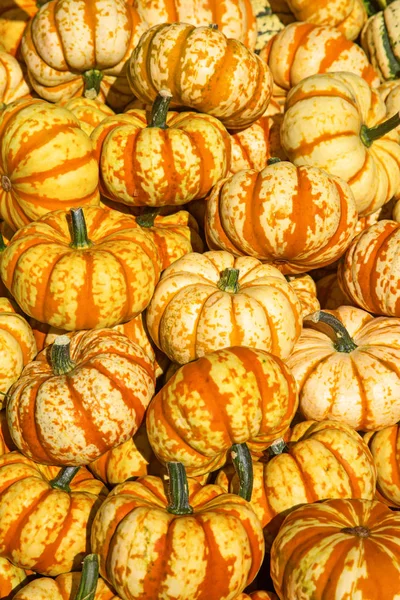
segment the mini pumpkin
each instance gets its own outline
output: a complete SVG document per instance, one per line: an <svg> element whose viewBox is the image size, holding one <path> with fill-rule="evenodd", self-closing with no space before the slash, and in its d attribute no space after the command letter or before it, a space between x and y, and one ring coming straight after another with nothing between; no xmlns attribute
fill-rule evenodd
<svg viewBox="0 0 400 600"><path fill-rule="evenodd" d="M115 114L111 108L102 102L83 97L75 97L59 103L60 105L69 110L78 118L82 129L89 137L93 130L106 118Z"/></svg>
<svg viewBox="0 0 400 600"><path fill-rule="evenodd" d="M20 587L28 582L28 575L27 571L16 566L5 558L0 558L0 587L1 595L5 598L11 597L16 598L12 593L15 589Z"/></svg>
<svg viewBox="0 0 400 600"><path fill-rule="evenodd" d="M367 432L364 436L364 440L368 445L372 454L377 470L377 491L390 506L400 507L400 466L399 453L400 447L399 424L397 423L389 427L385 427L380 430Z"/></svg>
<svg viewBox="0 0 400 600"><path fill-rule="evenodd" d="M288 6L298 21L305 21L320 25L328 25L336 28L349 39L356 39L367 19L367 12L363 0L333 0L325 1L317 0L310 3L305 0L287 0Z"/></svg>
<svg viewBox="0 0 400 600"><path fill-rule="evenodd" d="M10 103L20 98L30 95L30 87L26 80L20 63L10 54L0 50L0 110Z"/></svg>
<svg viewBox="0 0 400 600"><path fill-rule="evenodd" d="M361 38L361 43L372 65L377 69L382 80L387 80L398 79L400 76L400 46L399 42L400 26L400 0L392 1L388 5L384 4L383 10L374 15L369 18L362 31Z"/></svg>
<svg viewBox="0 0 400 600"><path fill-rule="evenodd" d="M41 4L47 0L2 0L0 7L0 37L1 43L5 50L13 56L19 56L20 46L21 40L28 20L34 16L38 10Z"/></svg>

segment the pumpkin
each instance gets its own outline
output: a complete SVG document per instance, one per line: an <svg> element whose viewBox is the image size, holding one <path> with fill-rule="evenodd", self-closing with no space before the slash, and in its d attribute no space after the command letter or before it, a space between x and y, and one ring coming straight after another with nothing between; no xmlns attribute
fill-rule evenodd
<svg viewBox="0 0 400 600"><path fill-rule="evenodd" d="M32 86L39 96L51 102L66 100L75 96L84 96L91 99L97 98L108 103L111 107L121 109L132 99L126 77L126 64L133 49L147 26L134 8L122 0L95 0L89 3L84 0L52 0L42 6L39 11L28 24L21 41L21 52L27 67L28 75Z"/></svg>
<svg viewBox="0 0 400 600"><path fill-rule="evenodd" d="M283 29L285 25L283 24L278 15L273 12L269 0L251 0L253 11L256 19L257 31L257 38L255 47L255 51L258 52L266 45L270 38Z"/></svg>
<svg viewBox="0 0 400 600"><path fill-rule="evenodd" d="M305 0L287 0L287 4L294 15L297 21L305 21L319 25L328 25L336 28L349 39L353 40L357 38L363 26L367 20L367 12L362 0L333 0L325 1L318 0L310 3Z"/></svg>
<svg viewBox="0 0 400 600"><path fill-rule="evenodd" d="M310 75L339 71L351 72L363 78L370 85L374 87L379 86L380 80L376 71L369 63L366 55L358 45L350 41L334 27L314 25L310 23L296 22L290 24L270 40L265 48L261 51L260 56L269 65L275 84L284 90L288 90ZM313 6L317 3L307 4Z"/></svg>
<svg viewBox="0 0 400 600"><path fill-rule="evenodd" d="M338 273L340 287L347 296L358 306L373 313L390 316L400 317L400 291L394 283L399 279L397 252L400 235L400 224L390 220L381 220L358 235L352 242L339 266Z"/></svg>
<svg viewBox="0 0 400 600"><path fill-rule="evenodd" d="M400 191L400 149L398 133L392 130L400 123L400 116L396 115L386 120L387 114L386 107L377 90L371 89L363 79L351 73L329 73L308 77L291 89L287 97L286 110L281 129L281 139L282 145L289 159L297 165L312 165L324 169L348 182L353 192L360 216L366 216L376 211Z"/></svg>
<svg viewBox="0 0 400 600"><path fill-rule="evenodd" d="M7 415L11 437L22 453L40 463L62 465L80 465L87 464L100 457L106 451L128 440L137 430L143 419L145 410L154 392L154 366L144 350L117 331L102 329L76 333L70 336L59 336L53 344L37 355L36 359L26 366L20 378L8 392Z"/></svg>
<svg viewBox="0 0 400 600"><path fill-rule="evenodd" d="M286 600L296 600L300 597L305 600L321 600L325 597L336 598L367 598L371 600L381 600L384 588L384 600L396 600L400 586L400 514L392 512L389 508L380 502L361 499L332 499L320 503L301 506L288 515L280 529L271 549L271 576L278 595ZM385 573L384 582L381 573Z"/></svg>
<svg viewBox="0 0 400 600"><path fill-rule="evenodd" d="M343 305L352 306L353 304L351 300L342 290L339 285L337 274L337 271L324 276L316 282L317 292L317 296L320 303L320 308L330 310L335 310Z"/></svg>
<svg viewBox="0 0 400 600"><path fill-rule="evenodd" d="M167 123L168 108L171 98L169 90L161 90L153 106L151 119L148 126L127 124L114 127L108 132L99 151L96 139L97 131L93 131L96 147L95 151L99 162L102 191L106 197L128 205L139 206L159 206L175 204L180 205L194 199L204 197L218 180L226 176L230 166L230 138L222 124L212 116L192 113L181 113ZM100 130L101 132L112 120L108 120ZM119 122L115 119L114 126Z"/></svg>
<svg viewBox="0 0 400 600"><path fill-rule="evenodd" d="M215 0L209 0L203 1L193 0L183 3L178 0L163 0L156 3L143 0L127 0L129 4L133 5L148 25L150 27L164 23L173 23L178 22L189 23L198 27L214 23L225 36L237 39L250 49L254 51L257 33L256 22L250 0L226 0L222 2Z"/></svg>
<svg viewBox="0 0 400 600"><path fill-rule="evenodd" d="M361 39L362 46L372 64L379 73L382 80L398 79L400 75L400 1L398 0L389 4L385 9L370 17L362 30Z"/></svg>
<svg viewBox="0 0 400 600"><path fill-rule="evenodd" d="M1 517L0 546L1 556L20 568L31 569L40 574L54 576L81 568L81 560L88 550L91 524L96 510L103 500L104 488L102 483L91 479L89 492L81 484L79 492L74 490L73 477L77 469L72 467L61 471L55 478L49 481L34 462L16 452L11 452L0 457L0 513Z"/></svg>
<svg viewBox="0 0 400 600"><path fill-rule="evenodd" d="M363 439L350 426L334 421L322 421L309 424L302 435L297 440L285 442L281 439L275 441L267 450L270 457L253 463L254 482L251 503L264 528L275 517L291 508L304 503L310 503L329 498L364 498L373 501L376 487L376 470L372 455ZM235 474L228 489L232 493L238 493L238 480Z"/></svg>
<svg viewBox="0 0 400 600"><path fill-rule="evenodd" d="M19 55L20 44L24 30L29 19L35 15L38 10L39 6L48 0L2 0L0 7L0 39L5 51L15 56Z"/></svg>
<svg viewBox="0 0 400 600"><path fill-rule="evenodd" d="M0 112L0 216L12 230L16 230L48 213L52 210L72 208L99 203L98 185L98 167L92 153L92 146L89 138L80 128L78 119L69 111L61 107L52 105L38 99L23 99L13 103Z"/></svg>
<svg viewBox="0 0 400 600"><path fill-rule="evenodd" d="M20 315L16 313L10 301L5 298L0 298L0 410L4 407L5 397L11 385L18 380L24 368L29 362L33 360L37 353L36 342L32 331L27 321Z"/></svg>
<svg viewBox="0 0 400 600"><path fill-rule="evenodd" d="M102 102L83 97L75 97L59 103L60 105L69 110L78 118L82 129L89 137L92 132L106 117L113 116L115 113L111 108Z"/></svg>
<svg viewBox="0 0 400 600"><path fill-rule="evenodd" d="M286 362L297 382L301 412L305 418L318 420L329 419L341 421L359 430L368 431L395 424L400 418L400 377L396 366L400 353L400 319L380 317L375 318L363 310L347 306L343 306L333 311L321 311L309 316L305 324L320 323L325 332L305 327L292 353Z"/></svg>
<svg viewBox="0 0 400 600"><path fill-rule="evenodd" d="M26 80L20 63L10 54L0 50L0 110L5 107L5 105L30 94L30 88Z"/></svg>
<svg viewBox="0 0 400 600"><path fill-rule="evenodd" d="M150 476L120 484L111 491L106 501L96 514L93 524L91 538L92 551L100 554L100 573L115 589L124 600L152 600L162 597L167 600L233 600L255 577L262 563L264 552L264 542L260 523L248 503L238 496L223 493L222 489L214 485L202 486L193 480L188 483L182 467L179 463L170 463L169 468L169 503L161 479Z"/></svg>
<svg viewBox="0 0 400 600"><path fill-rule="evenodd" d="M295 291L298 298L299 298L302 308L302 314L303 318L309 314L314 312L320 309L320 304L317 295L317 287L311 276L307 274L302 274L300 275L286 275L287 280Z"/></svg>
<svg viewBox="0 0 400 600"><path fill-rule="evenodd" d="M295 292L276 268L250 257L242 257L235 259L231 253L220 251L202 253L190 253L176 261L164 271L146 313L146 321L150 335L155 343L173 362L184 364L215 350L235 345L253 347L268 351L280 357L288 357L300 334L302 321L300 303Z"/></svg>
<svg viewBox="0 0 400 600"><path fill-rule="evenodd" d="M10 597L15 598L15 596L11 595L11 592L22 585L27 582L27 572L23 569L17 567L5 558L0 558L0 591L2 598L6 598Z"/></svg>
<svg viewBox="0 0 400 600"><path fill-rule="evenodd" d="M238 129L250 125L264 114L270 100L272 89L272 77L266 63L237 40L226 36L212 26L200 27L183 23L154 25L142 36L129 61L128 78L133 93L140 100L148 104L152 103L160 89L168 89L177 105L189 107L218 118L227 128Z"/></svg>
<svg viewBox="0 0 400 600"><path fill-rule="evenodd" d="M151 298L160 274L160 265L157 249L150 235L136 225L133 217L98 207L86 207L69 212L60 210L48 214L18 231L2 255L0 270L3 281L26 314L41 322L70 331L114 326L132 319L145 309ZM33 280L35 284L34 292L32 286Z"/></svg>
<svg viewBox="0 0 400 600"><path fill-rule="evenodd" d="M0 455L5 454L13 450L17 450L10 436L7 420L6 413L6 409L0 411Z"/></svg>
<svg viewBox="0 0 400 600"><path fill-rule="evenodd" d="M373 457L377 470L377 490L383 498L392 506L400 507L400 472L399 449L399 424L397 423L391 426L385 427L378 431L373 431L367 432L364 436L364 440L368 445Z"/></svg>
<svg viewBox="0 0 400 600"><path fill-rule="evenodd" d="M329 264L341 256L350 244L357 222L357 210L351 190L345 182L319 169L307 166L295 166L287 161L272 162L261 171L243 170L228 179L223 179L213 188L206 205L205 230L208 245L212 250L221 249L240 256L249 255L264 261L276 261L284 273L293 274L302 272Z"/></svg>

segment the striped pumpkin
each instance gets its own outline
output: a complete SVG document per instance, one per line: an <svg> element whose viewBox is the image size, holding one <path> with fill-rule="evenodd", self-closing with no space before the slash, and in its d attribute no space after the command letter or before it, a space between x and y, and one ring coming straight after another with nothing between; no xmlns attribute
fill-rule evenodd
<svg viewBox="0 0 400 600"><path fill-rule="evenodd" d="M30 91L31 89L26 79L21 65L12 55L0 50L0 111L8 104L19 99L30 95Z"/></svg>
<svg viewBox="0 0 400 600"><path fill-rule="evenodd" d="M364 27L361 36L361 43L371 63L377 70L382 80L400 79L400 0L390 2L385 9L370 17Z"/></svg>
<svg viewBox="0 0 400 600"><path fill-rule="evenodd" d="M304 21L319 25L328 25L336 28L349 39L353 40L357 38L361 30L367 19L367 12L363 0L314 0L312 3L307 0L287 0L288 5L295 17L297 21Z"/></svg>
<svg viewBox="0 0 400 600"><path fill-rule="evenodd" d="M146 408L154 393L154 366L144 351L125 336L109 328L85 332L77 332L70 337L59 336L53 344L37 355L36 360L27 365L18 381L9 391L7 406L7 417L13 441L23 454L42 464L71 465L83 465L94 461L108 450L128 440L137 430L143 419Z"/></svg>
<svg viewBox="0 0 400 600"><path fill-rule="evenodd" d="M360 499L336 499L314 504L309 504L296 509L287 516L272 547L271 554L271 574L274 586L280 598L287 600L321 600L326 597L335 598L367 598L371 600L396 600L400 587L400 514L392 512L389 508L380 502Z"/></svg>
<svg viewBox="0 0 400 600"><path fill-rule="evenodd" d="M364 440L368 445L373 457L377 471L377 490L386 501L392 506L400 507L400 445L399 424L395 424L389 427L386 427L378 431L367 432L364 436Z"/></svg>
<svg viewBox="0 0 400 600"><path fill-rule="evenodd" d="M394 129L400 122L400 117L388 119L386 107L377 90L371 89L363 79L353 74L344 72L316 75L308 77L291 89L287 97L286 110L281 130L282 145L290 160L297 165L313 165L345 180L352 189L360 216L366 216L376 211L395 195L400 193L400 149L398 133Z"/></svg>
<svg viewBox="0 0 400 600"><path fill-rule="evenodd" d="M111 108L102 102L83 97L75 97L59 103L60 105L69 110L79 119L80 126L85 133L90 136L93 130L106 118L115 114Z"/></svg>
<svg viewBox="0 0 400 600"><path fill-rule="evenodd" d="M40 6L45 0L2 0L0 4L0 39L4 50L15 56L19 55L21 40L28 20L34 16Z"/></svg>
<svg viewBox="0 0 400 600"><path fill-rule="evenodd" d="M12 593L15 588L19 588L23 585L27 583L29 570L27 573L27 571L16 566L5 558L0 558L0 591L3 598L7 598L9 597L16 598ZM32 600L32 598L28 599Z"/></svg>
<svg viewBox="0 0 400 600"><path fill-rule="evenodd" d="M284 25L277 14L274 13L268 0L251 0L253 11L256 19L257 29L257 39L255 49L256 53L262 50L269 40L273 36L284 28Z"/></svg>
<svg viewBox="0 0 400 600"><path fill-rule="evenodd" d="M307 274L301 274L299 275L286 275L286 278L295 292L300 301L302 308L302 314L303 318L308 315L320 309L320 304L317 295L317 287L311 276Z"/></svg>

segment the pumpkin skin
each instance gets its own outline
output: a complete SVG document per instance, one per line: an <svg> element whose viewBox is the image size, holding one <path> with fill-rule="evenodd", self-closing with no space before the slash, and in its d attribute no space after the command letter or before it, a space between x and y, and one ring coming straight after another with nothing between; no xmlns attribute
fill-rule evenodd
<svg viewBox="0 0 400 600"><path fill-rule="evenodd" d="M244 593L239 595L235 600L279 600L277 595L274 593L261 590L250 593L249 595Z"/></svg>
<svg viewBox="0 0 400 600"><path fill-rule="evenodd" d="M297 396L295 382L289 370L280 359L262 350L240 347L232 347L213 352L180 368L168 381L153 399L147 410L146 423L149 440L158 460L165 462L176 460L183 463L189 476L195 476L216 470L225 464L228 452L233 443L248 443L250 450L263 450L287 430L297 408ZM235 381L241 381L241 388L235 386Z"/></svg>
<svg viewBox="0 0 400 600"><path fill-rule="evenodd" d="M40 1L34 0L2 0L0 8L0 39L5 51L15 57L19 52L22 36L28 20L36 14Z"/></svg>
<svg viewBox="0 0 400 600"><path fill-rule="evenodd" d="M320 308L330 310L335 310L344 305L348 306L352 306L353 304L350 298L345 294L343 292L339 285L337 273L336 271L323 277L316 282L317 292L317 296L320 303Z"/></svg>
<svg viewBox="0 0 400 600"><path fill-rule="evenodd" d="M379 73L382 80L387 80L398 79L400 75L400 53L399 42L400 20L400 1L394 2L392 1L384 10L370 17L364 27L361 36L361 44L370 61Z"/></svg>
<svg viewBox="0 0 400 600"><path fill-rule="evenodd" d="M276 268L249 257L236 258L227 252L207 252L202 255L195 253L186 254L164 271L146 313L146 321L150 335L157 346L175 363L184 364L215 350L235 345L254 347L271 352L280 357L288 357L300 334L302 321L300 303L295 292ZM229 281L224 283L221 277L227 269L239 270L237 286L231 290Z"/></svg>
<svg viewBox="0 0 400 600"><path fill-rule="evenodd" d="M290 24L270 40L268 44L260 53L260 57L267 62L270 69L276 85L285 90L289 90L303 79L311 75L330 72L344 71L353 73L363 78L371 87L378 87L380 83L379 75L369 63L366 55L360 47L349 40L334 27L314 25L310 23L296 22Z"/></svg>
<svg viewBox="0 0 400 600"><path fill-rule="evenodd" d="M207 243L211 250L221 249L231 252L237 256L250 255L262 261L276 261L283 273L291 274L300 273L332 263L345 252L353 236L357 221L357 210L352 192L346 183L320 169L307 166L296 166L286 161L271 164L259 172L252 170L241 171L228 179L221 180L213 189L206 204L205 229Z"/></svg>
<svg viewBox="0 0 400 600"><path fill-rule="evenodd" d="M0 111L3 104L8 104L23 97L30 95L30 88L26 80L20 63L10 54L0 50Z"/></svg>
<svg viewBox="0 0 400 600"><path fill-rule="evenodd" d="M156 25L143 34L129 61L128 79L134 95L140 100L148 104L152 103L160 89L170 89L174 103L217 117L227 128L238 129L250 125L263 115L269 103L272 91L272 77L266 64L256 55L247 49L238 41L232 38L226 38L223 33L210 27L197 27L183 23Z"/></svg>
<svg viewBox="0 0 400 600"><path fill-rule="evenodd" d="M93 130L106 118L115 114L111 108L102 102L83 97L75 97L73 98L58 104L69 110L78 118L82 129L89 137Z"/></svg>
<svg viewBox="0 0 400 600"><path fill-rule="evenodd" d="M224 493L220 486L210 485L203 487L193 480L189 480L189 500L194 510L193 514L177 516L166 511L168 502L162 480L148 475L135 482L128 481L114 488L96 515L93 524L91 538L92 551L100 554L100 573L116 590L124 600L153 600L159 597L168 600L233 600L253 580L261 565L264 553L264 542L260 523L248 503L240 497ZM127 577L128 572L135 573L135 577ZM214 542L208 546L207 539ZM146 540L142 537L145 530Z"/></svg>
<svg viewBox="0 0 400 600"><path fill-rule="evenodd" d="M400 317L400 292L393 283L398 280L398 241L400 237L400 224L390 220L381 220L361 233L353 241L347 251L343 260L339 265L338 274L340 286L345 294L358 306L375 314Z"/></svg>
<svg viewBox="0 0 400 600"><path fill-rule="evenodd" d="M55 211L30 224L17 232L2 256L0 268L3 281L26 314L41 322L70 331L114 326L133 318L142 312L149 303L160 274L160 265L157 249L150 235L137 226L133 217L98 207L84 207L83 212L90 244L72 248L68 220L71 216L65 211ZM104 273L113 274L104 283ZM68 277L70 273L74 273L74 282ZM78 302L83 294L85 302ZM34 291L31 282L36 281ZM87 293L88 288L92 290L91 295Z"/></svg>
<svg viewBox="0 0 400 600"><path fill-rule="evenodd" d="M336 28L349 39L353 40L357 38L363 26L367 20L367 13L362 0L330 0L329 2L319 1L310 3L305 0L287 0L287 4L294 15L297 21L305 21L319 25L329 25Z"/></svg>
<svg viewBox="0 0 400 600"><path fill-rule="evenodd" d="M71 484L71 493L52 488L46 477L34 462L16 452L11 452L0 457L0 512L1 516L0 547L1 555L20 568L31 569L40 574L54 576L74 570L80 570L83 556L88 552L89 546L90 527L93 519L93 513L104 499L98 494L104 494L104 487L102 483L93 479L89 480L89 492L85 488L81 481L79 491L74 491L74 480Z"/></svg>
<svg viewBox="0 0 400 600"><path fill-rule="evenodd" d="M376 211L400 191L400 148L398 134L395 130L390 131L367 147L361 139L364 134L363 125L370 129L387 118L386 107L377 90L371 89L363 79L350 73L330 73L308 77L291 89L287 97L286 108L281 130L281 139L282 145L290 160L297 165L312 165L324 169L348 182L354 194L359 215L366 216Z"/></svg>
<svg viewBox="0 0 400 600"><path fill-rule="evenodd" d="M21 586L24 582L27 583L27 573L25 570L15 566L11 562L4 558L0 558L0 590L2 598L6 598L10 597L15 598L11 593L14 589Z"/></svg>
<svg viewBox="0 0 400 600"><path fill-rule="evenodd" d="M286 600L296 600L301 597L305 600L321 600L325 597L336 598L367 598L371 600L380 600L382 596L382 573L385 573L384 594L386 600L396 600L400 586L400 514L392 512L389 508L380 502L360 499L334 499L315 504L302 506L289 514L280 529L271 549L271 576L278 595Z"/></svg>
<svg viewBox="0 0 400 600"><path fill-rule="evenodd" d="M257 25L257 39L255 49L256 53L263 49L271 37L283 29L285 25L283 24L278 15L273 12L268 0L251 0L251 2Z"/></svg>
<svg viewBox="0 0 400 600"><path fill-rule="evenodd" d="M136 11L123 0L95 0L89 4L83 0L53 0L43 5L37 14L28 24L21 41L21 52L26 64L31 84L40 97L51 102L55 102L83 95L92 99L97 97L114 108L122 109L132 98L126 78L126 63L133 49L147 26ZM96 82L91 78L93 71ZM73 30L69 25L74 22Z"/></svg>
<svg viewBox="0 0 400 600"><path fill-rule="evenodd" d="M286 362L297 382L300 404L300 410L306 419L331 419L345 422L357 430L368 431L395 424L400 418L400 406L398 399L400 392L400 381L396 366L400 353L400 319L380 317L375 318L361 309L342 305L336 311L326 311L336 316L346 329L358 348L343 350L330 338L331 332L327 334L309 328L305 328L292 353Z"/></svg>
<svg viewBox="0 0 400 600"><path fill-rule="evenodd" d="M53 210L99 204L98 181L98 167L92 153L92 147L89 137L81 130L78 120L71 112L38 99L22 99L5 108L0 114L0 216L14 231Z"/></svg>
<svg viewBox="0 0 400 600"><path fill-rule="evenodd" d="M81 577L81 573L75 572L58 575L55 580L48 578L37 578L30 582L22 588L13 596L13 600L69 600L76 597L79 586ZM116 596L108 584L103 579L99 577L97 584L96 591L93 600L122 600Z"/></svg>
<svg viewBox="0 0 400 600"><path fill-rule="evenodd" d="M87 464L98 458L109 449L128 440L136 431L143 420L144 412L154 393L154 366L144 351L125 336L115 331L105 329L101 330L77 332L71 336L70 353L74 366L63 374L58 374L51 366L51 357L55 343L38 354L35 361L28 364L17 383L10 389L7 405L7 416L11 437L22 453L36 461L45 464L66 466Z"/></svg>
<svg viewBox="0 0 400 600"><path fill-rule="evenodd" d="M364 436L364 440L368 445L373 457L377 470L377 490L390 506L400 506L400 470L399 451L400 447L399 438L399 424L395 424L389 427L386 427L378 431L367 432Z"/></svg>
<svg viewBox="0 0 400 600"><path fill-rule="evenodd" d="M317 295L317 287L311 276L307 274L302 274L300 275L288 275L285 277L295 291L300 301L302 308L302 314L303 318L308 315L320 309L320 304Z"/></svg>

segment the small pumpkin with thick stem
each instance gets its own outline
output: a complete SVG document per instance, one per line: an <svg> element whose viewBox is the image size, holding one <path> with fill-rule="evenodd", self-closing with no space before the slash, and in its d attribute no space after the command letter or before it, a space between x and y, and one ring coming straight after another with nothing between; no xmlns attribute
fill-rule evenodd
<svg viewBox="0 0 400 600"><path fill-rule="evenodd" d="M264 554L264 543L261 525L248 503L238 496L224 493L220 487L215 485L202 486L192 479L188 482L183 465L172 461L168 464L169 478L169 490L167 495L161 478L149 476L135 481L126 481L112 490L96 515L92 526L91 541L92 551L100 554L100 573L115 589L120 596L127 599L153 600L162 596L165 600L222 600L234 600L255 577L261 565Z"/></svg>
<svg viewBox="0 0 400 600"><path fill-rule="evenodd" d="M132 342L124 335L109 329L76 332L70 336L59 336L52 345L41 352L34 361L26 366L20 378L9 391L7 405L7 417L12 438L21 452L40 463L56 465L85 465L95 460L108 450L128 440L139 428L148 404L154 393L154 364L142 348Z"/></svg>
<svg viewBox="0 0 400 600"><path fill-rule="evenodd" d="M400 380L397 364L400 357L400 319L380 317L375 318L361 309L348 306L343 306L334 311L319 311L305 318L303 331L291 355L286 362L296 380L299 393L299 408L305 418L318 420L329 419L341 421L359 430L368 431L394 425L400 418Z"/></svg>

